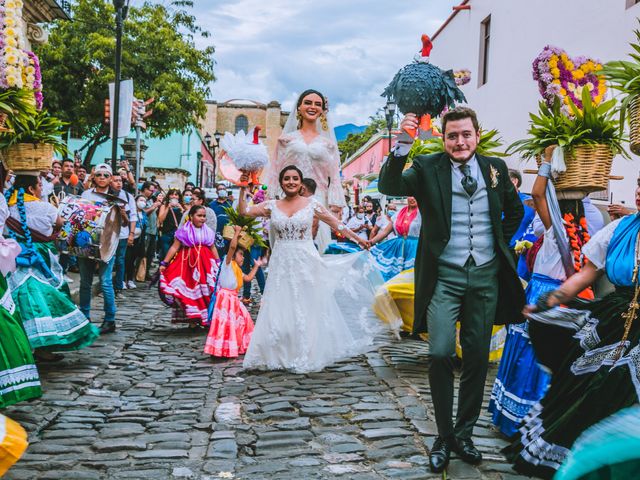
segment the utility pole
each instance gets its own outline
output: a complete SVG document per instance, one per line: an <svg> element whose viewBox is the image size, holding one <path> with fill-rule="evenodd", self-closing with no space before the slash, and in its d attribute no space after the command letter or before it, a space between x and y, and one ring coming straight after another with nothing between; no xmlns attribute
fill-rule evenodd
<svg viewBox="0 0 640 480"><path fill-rule="evenodd" d="M123 26L127 13L129 0L112 0L116 11L116 40L115 63L115 75L114 94L112 116L113 120L112 125L112 168L115 173L118 167L117 162L118 134L119 122L120 100L121 67L122 53L122 44Z"/></svg>

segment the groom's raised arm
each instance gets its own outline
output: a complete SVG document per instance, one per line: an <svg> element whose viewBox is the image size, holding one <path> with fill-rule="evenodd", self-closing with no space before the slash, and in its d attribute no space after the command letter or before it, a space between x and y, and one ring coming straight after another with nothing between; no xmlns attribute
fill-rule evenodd
<svg viewBox="0 0 640 480"><path fill-rule="evenodd" d="M385 195L396 196L415 196L418 189L419 181L419 173L415 163L408 169L404 172L404 167L409 155L399 156L391 152L386 162L382 165L378 181L378 190Z"/></svg>
<svg viewBox="0 0 640 480"><path fill-rule="evenodd" d="M389 154L387 161L383 164L379 175L378 184L378 188L381 193L392 196L416 196L420 182L420 175L418 162L414 162L405 172L404 168L413 140L405 131L413 129L417 129L418 125L417 117L411 113L407 113L404 118L399 128L403 133L398 137L396 145Z"/></svg>

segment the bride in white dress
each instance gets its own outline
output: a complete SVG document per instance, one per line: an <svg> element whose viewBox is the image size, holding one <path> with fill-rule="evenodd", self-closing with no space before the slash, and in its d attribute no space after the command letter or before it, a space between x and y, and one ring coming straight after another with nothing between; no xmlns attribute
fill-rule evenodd
<svg viewBox="0 0 640 480"><path fill-rule="evenodd" d="M382 278L371 255L366 251L348 255L337 255L322 259L313 243L312 227L314 216L366 248L368 244L347 228L314 198L306 198L299 195L303 175L296 166L287 166L279 174L280 185L286 196L283 200L272 200L247 208L244 192L240 193L239 210L241 214L257 217L269 217L275 242L269 264L269 273L255 329L243 363L244 368L267 369L285 369L300 373L318 371L338 360L354 356L370 350L375 336L386 327L372 313L375 291L382 283Z"/></svg>
<svg viewBox="0 0 640 480"><path fill-rule="evenodd" d="M294 165L300 169L304 177L314 179L317 184L315 198L324 206L338 214L346 205L340 177L340 156L326 97L320 92L310 89L302 93L297 100L295 115L293 111L287 121L278 142L275 160L266 166L265 177L270 198L283 198L283 193L278 181L279 174L285 166ZM326 225L322 224L315 239L321 253L331 241L330 230Z"/></svg>

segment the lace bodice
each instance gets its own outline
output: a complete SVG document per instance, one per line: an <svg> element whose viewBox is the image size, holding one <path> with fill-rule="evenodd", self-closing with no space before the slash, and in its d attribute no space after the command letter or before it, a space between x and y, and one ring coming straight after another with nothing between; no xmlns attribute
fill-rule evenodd
<svg viewBox="0 0 640 480"><path fill-rule="evenodd" d="M295 241L313 240L312 233L312 229L314 214L314 207L319 208L318 204L315 200L311 200L308 205L299 210L289 217L277 207L276 201L270 201L271 215L271 228L276 240Z"/></svg>

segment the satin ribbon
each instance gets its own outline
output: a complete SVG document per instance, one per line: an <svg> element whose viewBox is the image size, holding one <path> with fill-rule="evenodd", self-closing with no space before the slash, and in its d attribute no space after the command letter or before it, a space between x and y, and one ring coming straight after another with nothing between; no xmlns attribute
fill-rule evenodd
<svg viewBox="0 0 640 480"><path fill-rule="evenodd" d="M547 162L543 162L539 168L538 175L549 179L545 193L550 217L554 234L560 255L565 274L567 278L574 274L575 270L568 242L566 239L566 231L564 227L564 223L558 202L554 185L551 181L552 174L552 165Z"/></svg>

